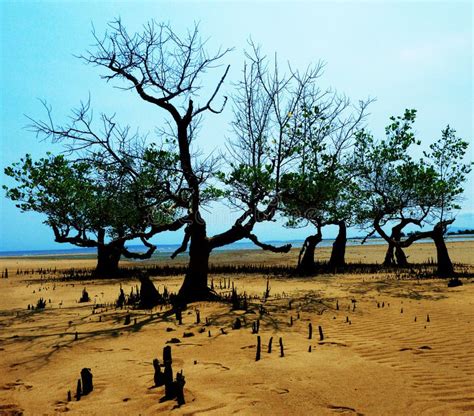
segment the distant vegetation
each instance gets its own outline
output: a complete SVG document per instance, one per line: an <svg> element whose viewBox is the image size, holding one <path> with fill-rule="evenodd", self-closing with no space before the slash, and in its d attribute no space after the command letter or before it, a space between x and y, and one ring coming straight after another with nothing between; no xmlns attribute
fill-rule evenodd
<svg viewBox="0 0 474 416"><path fill-rule="evenodd" d="M474 229L466 229L464 230L460 230L447 232L448 235L470 235L474 234Z"/></svg>

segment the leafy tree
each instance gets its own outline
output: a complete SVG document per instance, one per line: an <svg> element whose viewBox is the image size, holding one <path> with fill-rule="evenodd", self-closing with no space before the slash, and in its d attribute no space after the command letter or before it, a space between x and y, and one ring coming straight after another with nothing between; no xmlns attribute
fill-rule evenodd
<svg viewBox="0 0 474 416"><path fill-rule="evenodd" d="M471 163L463 163L468 143L456 136L454 130L448 126L442 131L441 138L429 146L429 150L424 152L424 157L417 161L411 156L410 145L422 143L416 141L412 129L416 114L416 110L406 110L403 117L391 118L392 123L386 128L387 140L377 144L371 135L364 131L359 132L354 159L355 166L358 167L359 216L360 222L369 221L374 230L389 243L389 250L386 257L386 264L393 260L393 249L400 265L406 264L406 258L402 250L421 238L431 238L436 245L438 260L437 275L445 277L454 275L454 270L444 240L448 224L453 224L463 191L462 187L471 169ZM403 240L402 229L410 223L422 227L431 224L432 230L412 233L409 237ZM383 230L383 225L393 221L397 221L390 236Z"/></svg>
<svg viewBox="0 0 474 416"><path fill-rule="evenodd" d="M448 125L441 133L441 138L430 145L429 150L424 152L424 158L419 161L422 174L415 181L418 197L414 208L427 213L425 222L433 226L431 230L414 233L405 240L398 244L402 247L408 247L415 241L426 238L430 238L434 241L437 252L437 274L441 277L455 277L454 269L445 243L444 236L447 231L447 227L455 221L455 213L460 207L459 203L464 191L463 186L472 168L472 162L464 162L465 155L468 147L468 143L455 135L455 130ZM384 231L378 229L379 233Z"/></svg>
<svg viewBox="0 0 474 416"><path fill-rule="evenodd" d="M378 142L368 130L360 130L356 135L355 151L352 161L352 169L355 173L354 180L356 185L357 199L356 209L357 213L357 222L361 225L367 225L369 229L368 237L376 232L376 225L392 224L391 235L386 239L388 246L384 262L385 265L394 265L407 266L407 258L401 247L392 241L400 241L403 229L409 224L420 225L427 214L427 210L421 210L416 216L412 215L407 216L407 210L413 203L417 195L416 181L412 181L412 176L420 172L417 166L410 155L412 146L417 143L413 131L413 126L416 116L416 110L406 110L403 116L391 117L391 122L385 129L385 138Z"/></svg>
<svg viewBox="0 0 474 416"><path fill-rule="evenodd" d="M16 186L9 187L4 186L8 196L23 211L33 211L46 215L45 223L52 228L56 242L73 244L82 247L96 247L98 254L96 274L100 276L109 276L117 273L119 260L122 255L129 258L149 258L157 247L149 242L149 238L161 231L178 229L185 223L179 218L171 200L159 189L165 180L168 185L173 182L169 174L169 167L176 163L176 155L150 147L143 151L143 158L140 162L136 160L126 168L109 163L99 154L92 155L86 160L71 160L62 155L55 156L49 153L45 157L35 161L28 154L18 162L4 169L5 174L15 180ZM126 242L139 237L148 250L143 253L131 252L125 246ZM130 170L134 170L136 174L131 175Z"/></svg>
<svg viewBox="0 0 474 416"><path fill-rule="evenodd" d="M364 118L365 110L370 101L360 102L354 113L351 113L351 106L348 99L326 91L324 101L319 98L322 94L318 91L315 95L305 97L301 111L295 115L292 125L287 126L301 139L297 147L298 157L292 171L284 175L282 182L282 211L288 219L287 225L294 227L310 224L316 228L316 234L307 237L300 252L298 263L298 271L303 274L312 274L315 266L314 260L315 248L322 239L322 228L327 225L338 225L339 231L331 253L330 264L333 268L345 266L346 224L351 222L352 213L351 172L347 163L347 151L351 148L354 134Z"/></svg>

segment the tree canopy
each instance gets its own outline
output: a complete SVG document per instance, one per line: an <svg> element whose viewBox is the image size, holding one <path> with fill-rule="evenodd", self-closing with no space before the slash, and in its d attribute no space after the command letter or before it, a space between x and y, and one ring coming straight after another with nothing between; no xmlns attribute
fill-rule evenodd
<svg viewBox="0 0 474 416"><path fill-rule="evenodd" d="M221 95L222 86L227 80L230 66L225 64L230 48L209 52L196 26L181 37L168 24L149 22L138 33L130 34L118 18L111 22L102 37L93 31L95 43L81 58L86 63L99 68L105 81L128 92L131 106L141 100L166 119L152 140L119 125L113 116L103 114L95 121L89 100L73 110L69 123L54 123L51 108L45 104L46 116L44 120L31 119L30 128L41 138L62 144L66 154L45 157L34 162L29 155L4 170L19 185L6 188L8 197L15 201L21 210L44 213L57 241L98 248L99 268L103 257L106 270L116 266L121 255L134 258L149 258L156 248L149 239L162 231L185 229L182 243L171 257L189 251L189 266L178 296L185 301L208 299L214 295L207 284L209 257L213 250L246 238L263 249L275 252L288 252L292 245L275 246L261 241L253 230L258 223L272 221L281 213L289 226L312 225L317 231L307 238L300 254L300 263L314 266L314 249L322 238L322 227L333 224L339 225L339 235L333 247L331 262L335 267L343 266L347 224L366 228L369 236L377 232L389 243L388 262L394 263L394 250L399 263L407 263L402 249L425 235L434 239L441 259L447 225L452 221L470 165L462 162L468 145L448 126L419 160L414 157L413 148L421 145L413 132L416 110L406 110L403 116L391 117L383 139L377 140L364 125L369 99L354 107L346 97L318 86L324 64L319 62L300 71L290 66L283 72L276 58L268 59L252 41L245 55L241 80L235 84L229 97ZM205 117L221 114L229 100L233 107L232 133L227 141L226 151L220 156L201 154L194 145L199 139L199 128ZM224 200L240 214L230 228L210 237L201 211L213 200ZM422 231L402 240L402 229L409 224L434 226L430 232ZM124 244L138 237L147 248L146 253L133 253ZM393 226L391 236L383 230L388 224Z"/></svg>

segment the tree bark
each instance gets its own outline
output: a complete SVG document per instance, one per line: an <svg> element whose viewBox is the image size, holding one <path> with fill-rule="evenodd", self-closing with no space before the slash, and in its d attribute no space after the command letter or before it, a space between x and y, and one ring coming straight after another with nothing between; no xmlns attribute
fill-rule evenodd
<svg viewBox="0 0 474 416"><path fill-rule="evenodd" d="M322 239L320 233L307 237L300 252L300 257L297 270L300 275L309 275L315 272L315 263L314 259L315 249L317 245Z"/></svg>
<svg viewBox="0 0 474 416"><path fill-rule="evenodd" d="M406 225L403 221L392 228L390 239L388 243L388 248L385 257L384 262L384 266L397 266L404 267L408 266L407 258L403 250L400 246L395 244L390 240L394 240L400 242L402 235L401 233L403 228Z"/></svg>
<svg viewBox="0 0 474 416"><path fill-rule="evenodd" d="M182 301L190 302L200 300L205 300L210 298L212 293L207 283L208 279L209 258L211 250L208 238L206 234L206 227L205 223L195 221L190 227L190 235L189 262L188 269L178 295Z"/></svg>
<svg viewBox="0 0 474 416"><path fill-rule="evenodd" d="M397 263L398 266L403 267L407 267L408 265L408 261L406 255L401 247L397 246L395 250L395 255Z"/></svg>
<svg viewBox="0 0 474 416"><path fill-rule="evenodd" d="M437 252L437 273L439 277L454 277L454 268L449 256L449 254L445 243L444 236L443 228L438 223L434 228L432 234L432 238L435 244Z"/></svg>
<svg viewBox="0 0 474 416"><path fill-rule="evenodd" d="M142 275L144 276L138 276L141 284L140 289L140 308L146 309L150 309L154 307L159 304L160 300L160 295L158 291L151 280L148 276Z"/></svg>
<svg viewBox="0 0 474 416"><path fill-rule="evenodd" d="M109 244L98 244L97 261L97 265L95 271L95 275L99 277L112 277L116 276L119 270L119 262L124 244L109 243Z"/></svg>
<svg viewBox="0 0 474 416"><path fill-rule="evenodd" d="M347 239L347 233L345 221L340 221L338 224L339 228L339 232L333 245L331 256L329 262L330 267L334 269L345 266L345 254Z"/></svg>
<svg viewBox="0 0 474 416"><path fill-rule="evenodd" d="M385 258L383 264L385 266L393 266L395 263L395 255L394 257L395 245L389 241L387 250L385 256Z"/></svg>

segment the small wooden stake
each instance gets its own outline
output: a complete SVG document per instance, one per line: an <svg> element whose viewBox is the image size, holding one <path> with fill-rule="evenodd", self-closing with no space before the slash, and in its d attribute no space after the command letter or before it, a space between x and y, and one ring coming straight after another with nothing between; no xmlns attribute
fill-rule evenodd
<svg viewBox="0 0 474 416"><path fill-rule="evenodd" d="M318 326L319 331L320 341L323 341L324 340L324 336L323 331L321 326Z"/></svg>
<svg viewBox="0 0 474 416"><path fill-rule="evenodd" d="M172 361L171 346L166 346L163 350L163 362L165 367L164 374L165 393L165 397L170 399L174 398L173 391L173 380Z"/></svg>
<svg viewBox="0 0 474 416"><path fill-rule="evenodd" d="M90 369L88 368L83 368L81 371L82 391L82 395L86 395L93 391L93 377Z"/></svg>
<svg viewBox="0 0 474 416"><path fill-rule="evenodd" d="M280 357L284 357L284 348L282 339L280 336L279 340L280 350Z"/></svg>
<svg viewBox="0 0 474 416"><path fill-rule="evenodd" d="M261 337L259 336L257 336L257 344L256 357L256 361L259 361L261 356Z"/></svg>
<svg viewBox="0 0 474 416"><path fill-rule="evenodd" d="M181 371L177 373L176 378L175 384L176 392L176 398L178 406L179 407L185 404L184 393L185 377L183 376L182 369Z"/></svg>
<svg viewBox="0 0 474 416"><path fill-rule="evenodd" d="M273 337L270 337L269 343L268 346L268 353L271 353L272 351L272 345Z"/></svg>
<svg viewBox="0 0 474 416"><path fill-rule="evenodd" d="M81 381L79 378L77 382L76 396L76 400L79 401L82 395L82 388Z"/></svg>
<svg viewBox="0 0 474 416"><path fill-rule="evenodd" d="M310 322L308 325L309 336L308 334L308 339L312 339L312 329L313 331L312 325Z"/></svg>

